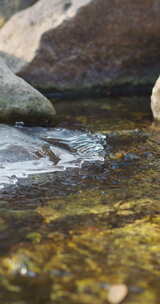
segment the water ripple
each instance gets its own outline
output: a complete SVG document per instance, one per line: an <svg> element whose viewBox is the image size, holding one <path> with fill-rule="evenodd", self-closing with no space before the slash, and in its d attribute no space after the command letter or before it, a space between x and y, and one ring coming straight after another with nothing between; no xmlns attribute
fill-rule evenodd
<svg viewBox="0 0 160 304"><path fill-rule="evenodd" d="M0 125L0 188L3 188L5 184L16 184L19 178L26 178L30 175L35 175L45 173L60 171L64 171L68 168L80 168L85 164L96 164L96 162L104 162L105 152L106 136L99 134L93 134L89 132L74 130L70 130L62 128L49 128L16 126Z"/></svg>

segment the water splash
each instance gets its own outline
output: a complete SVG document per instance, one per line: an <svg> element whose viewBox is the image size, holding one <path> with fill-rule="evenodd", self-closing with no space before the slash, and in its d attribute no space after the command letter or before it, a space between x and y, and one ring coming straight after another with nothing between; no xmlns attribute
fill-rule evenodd
<svg viewBox="0 0 160 304"><path fill-rule="evenodd" d="M69 130L62 128L50 128L32 127L34 128L19 126L20 125L13 127L5 125L0 125L0 189L4 187L7 184L16 185L19 178L26 178L30 175L34 175L59 171L64 171L68 168L80 168L86 164L95 164L98 162L104 163L106 137L101 134L93 134L89 132L74 130Z"/></svg>

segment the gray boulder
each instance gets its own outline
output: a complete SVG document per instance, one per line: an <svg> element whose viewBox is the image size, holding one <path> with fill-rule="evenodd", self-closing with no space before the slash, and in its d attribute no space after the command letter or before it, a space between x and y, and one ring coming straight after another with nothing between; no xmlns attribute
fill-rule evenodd
<svg viewBox="0 0 160 304"><path fill-rule="evenodd" d="M43 124L53 123L54 121L55 110L51 103L41 94L31 86L19 77L15 76L5 64L1 58L0 61L0 122L5 122L10 123L18 121L22 121L26 123L37 124Z"/></svg>

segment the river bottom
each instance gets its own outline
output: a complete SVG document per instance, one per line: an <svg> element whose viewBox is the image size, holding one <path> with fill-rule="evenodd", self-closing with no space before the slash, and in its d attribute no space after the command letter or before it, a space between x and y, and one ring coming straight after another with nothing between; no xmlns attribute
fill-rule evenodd
<svg viewBox="0 0 160 304"><path fill-rule="evenodd" d="M87 100L80 102L57 102L57 126L72 129L99 132L107 137L106 155L103 165L87 167L53 174L42 175L41 179L35 177L15 188L6 189L0 193L0 290L0 301L5 304L11 303L22 304L28 303L41 304L61 303L70 304L103 304L110 303L108 296L110 286L117 284L126 284L128 291L124 304L158 304L160 293L159 288L160 266L160 188L159 135L151 129L152 121L148 100L144 98L120 98L122 99Z"/></svg>

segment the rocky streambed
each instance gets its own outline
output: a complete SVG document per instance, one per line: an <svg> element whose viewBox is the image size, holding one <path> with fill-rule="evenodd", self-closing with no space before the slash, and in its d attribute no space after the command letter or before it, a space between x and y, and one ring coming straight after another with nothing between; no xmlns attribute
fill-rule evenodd
<svg viewBox="0 0 160 304"><path fill-rule="evenodd" d="M111 303L115 300L109 296L111 287L122 283L126 288L124 303L159 303L159 254L160 250L159 241L160 218L159 195L159 174L160 170L159 155L159 135L153 132L151 115L147 98L118 98L120 99L89 100L77 101L75 106L75 101L59 102L55 104L57 112L57 128L27 127L20 123L14 126L0 125L0 143L0 182L1 186L0 193L0 298L2 303L70 303ZM120 297L117 303L122 302Z"/></svg>

